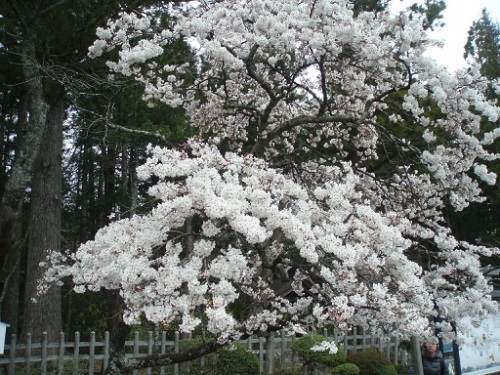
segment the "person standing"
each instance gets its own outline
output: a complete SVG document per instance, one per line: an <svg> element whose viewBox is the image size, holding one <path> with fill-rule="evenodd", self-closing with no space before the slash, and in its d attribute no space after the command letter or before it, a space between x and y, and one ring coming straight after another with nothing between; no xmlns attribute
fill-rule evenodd
<svg viewBox="0 0 500 375"><path fill-rule="evenodd" d="M437 342L426 342L423 349L422 354L422 362L424 375L450 375L449 372L448 367L445 361L442 353L439 349L439 346Z"/></svg>
<svg viewBox="0 0 500 375"><path fill-rule="evenodd" d="M431 341L425 343L421 353L422 366L424 375L450 375L446 362L442 353L439 349L439 346L437 342L429 342ZM409 375L416 375L418 372L412 366L409 370Z"/></svg>

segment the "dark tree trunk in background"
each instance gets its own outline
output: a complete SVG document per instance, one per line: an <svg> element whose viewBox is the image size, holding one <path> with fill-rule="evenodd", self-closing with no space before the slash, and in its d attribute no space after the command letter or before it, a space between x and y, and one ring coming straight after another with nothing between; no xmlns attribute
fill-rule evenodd
<svg viewBox="0 0 500 375"><path fill-rule="evenodd" d="M19 334L20 299L21 281L21 265L22 251L25 246L24 241L22 241L22 230L20 222L14 222L9 230L13 238L20 239L14 243L7 243L3 248L8 254L5 261L5 269L4 273L5 277L1 300L1 312L0 316L2 321L6 322L10 325L9 330L9 334ZM9 339L10 335L6 337Z"/></svg>
<svg viewBox="0 0 500 375"><path fill-rule="evenodd" d="M103 172L102 176L104 181L103 180L104 193L102 197L102 210L101 227L108 224L110 220L110 216L113 212L114 205L116 204L116 175L115 177L117 159L117 155L115 147L110 145L103 145L102 163L101 166Z"/></svg>
<svg viewBox="0 0 500 375"><path fill-rule="evenodd" d="M60 251L61 241L60 229L61 225L61 192L62 176L61 163L62 141L62 129L65 113L64 93L62 89L54 85L51 89L49 101L51 105L47 120L48 124L35 166L32 185L30 218L29 219L28 254L26 275L25 314L23 334L30 332L34 337L39 338L43 332L47 332L50 340L55 340L62 329L61 304L61 295L60 288L53 285L46 294L38 295L37 290L45 269L39 266L40 262L46 262L49 251Z"/></svg>
<svg viewBox="0 0 500 375"><path fill-rule="evenodd" d="M10 252L9 262L19 263L24 236L20 235L21 231L22 214L24 198L31 179L35 163L39 156L39 151L47 125L47 116L49 108L44 98L43 81L38 70L38 66L34 63L36 54L34 45L30 42L25 42L22 50L21 59L23 66L23 76L25 83L26 112L22 108L20 115L25 117L20 117L18 139L15 158L11 168L9 177L5 185L0 206L0 233L6 248ZM9 279L5 286L6 290L5 298L2 305L11 323L16 329L19 317L18 309L19 305L20 275L18 274ZM25 127L24 119L29 119Z"/></svg>
<svg viewBox="0 0 500 375"><path fill-rule="evenodd" d="M7 240L11 240L12 236L8 231L14 221L18 220L21 214L22 205L26 189L30 183L34 163L38 156L38 152L47 123L47 118L48 106L43 97L43 83L37 67L34 63L36 54L35 48L30 42L26 42L22 57L23 69L23 73L26 83L27 107L29 115L29 122L28 126L24 128L19 136L19 140L15 160L13 164L9 178L6 184L0 207L0 229Z"/></svg>
<svg viewBox="0 0 500 375"><path fill-rule="evenodd" d="M0 249L2 249L0 260L2 267L1 271L3 286L2 293L0 298L1 310L0 316L2 320L10 325L9 330L10 334L19 334L21 288L22 284L21 269L21 260L26 245L25 236L23 236L23 213L22 202L17 213L11 212L13 216L9 218L4 218L4 226L2 231L0 231ZM25 90L22 89L18 92L19 96L19 105L15 108L11 108L9 115L11 123L9 127L12 132L14 128L19 129L20 136L28 131L28 100ZM8 165L10 165L10 152L14 145L3 142L9 135L3 133L8 127L3 125L0 136L2 144L0 148L2 152L1 158L3 166L1 179L0 197L3 197L5 189L5 181L8 181ZM4 107L2 110L2 124L6 125L8 109ZM12 184L8 190L12 192ZM17 122L13 123L16 118ZM11 93L6 93L6 96Z"/></svg>
<svg viewBox="0 0 500 375"><path fill-rule="evenodd" d="M136 212L138 205L138 194L139 196L138 187L138 183L137 170L138 164L137 147L131 147L130 152L130 173L129 171L130 179L130 191L129 189L131 199L130 206L130 217L132 217Z"/></svg>

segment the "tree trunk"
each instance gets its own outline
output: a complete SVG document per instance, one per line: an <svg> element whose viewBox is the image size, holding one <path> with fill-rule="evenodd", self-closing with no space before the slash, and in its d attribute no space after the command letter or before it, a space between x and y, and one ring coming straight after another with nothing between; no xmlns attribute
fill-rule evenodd
<svg viewBox="0 0 500 375"><path fill-rule="evenodd" d="M41 262L45 262L50 251L60 251L61 241L61 190L62 178L61 161L62 139L62 127L64 119L64 91L57 86L57 90L51 88L51 108L47 120L47 129L44 135L43 142L34 170L31 199L31 208L29 221L28 252L25 297L25 317L23 329L23 334L32 333L34 337L41 338L42 332L47 332L50 340L56 340L62 329L61 304L61 293L59 287L52 286L46 294L38 295L37 289L44 272L44 268L39 266Z"/></svg>
<svg viewBox="0 0 500 375"><path fill-rule="evenodd" d="M43 95L43 83L37 65L33 63L36 59L35 46L27 41L23 46L21 54L23 76L25 84L18 120L19 131L15 157L8 180L5 185L0 205L0 237L6 248L10 253L10 261L17 263L20 258L20 253L23 240L22 232L20 229L24 199L31 180L35 161L37 159L43 135L47 125L48 106ZM19 301L20 275L12 275L6 288L5 300L3 304L5 315L10 321L17 330Z"/></svg>
<svg viewBox="0 0 500 375"><path fill-rule="evenodd" d="M26 84L26 89L27 105L29 116L29 122L28 126L22 129L22 133L18 135L20 139L16 152L16 156L11 170L9 179L6 183L0 206L0 232L6 241L13 241L11 230L13 222L17 221L21 215L22 205L25 196L26 190L31 180L33 168L47 123L48 106L43 95L43 85L41 76L39 75L38 68L32 61L36 61L35 46L26 41L22 54L23 74Z"/></svg>
<svg viewBox="0 0 500 375"><path fill-rule="evenodd" d="M138 159L138 151L136 147L132 146L130 150L130 173L129 171L130 179L130 189L129 193L131 198L130 207L130 218L136 213L138 205L138 179L137 175Z"/></svg>
<svg viewBox="0 0 500 375"><path fill-rule="evenodd" d="M4 248L7 252L5 264L5 276L2 293L0 299L1 308L0 313L1 320L9 324L9 332L12 334L19 334L19 317L21 281L21 263L22 251L26 244L22 240L22 230L20 222L15 222L9 230L13 237L19 239L14 243L7 243ZM6 337L9 339L10 335Z"/></svg>
<svg viewBox="0 0 500 375"><path fill-rule="evenodd" d="M21 258L26 245L22 225L22 203L17 213L8 220L4 221L4 226L0 232L0 248L4 249L0 259L3 287L0 299L1 309L0 318L9 324L10 333L19 334L20 298L20 292L22 287L21 268ZM28 132L28 98L24 89L20 89L19 107L11 113L10 117L16 118L15 127L18 131L20 137ZM0 196L3 197L5 184L2 181L8 181L8 149L12 149L12 145L8 146L4 143L1 148L2 154L3 168L0 172L2 182L0 188ZM7 127L3 127L0 136L9 138L9 134L2 133ZM6 122L6 113L2 113L2 124ZM15 217L20 218L17 220L11 220ZM21 147L23 144L21 137ZM13 123L10 127L14 127Z"/></svg>
<svg viewBox="0 0 500 375"><path fill-rule="evenodd" d="M127 325L123 322L123 309L124 305L122 297L120 295L118 290L106 290L105 293L106 299L108 303L108 309L107 326L110 333L110 361L109 368L123 375L128 375L132 372L121 370L125 363L125 343L131 331L131 327Z"/></svg>

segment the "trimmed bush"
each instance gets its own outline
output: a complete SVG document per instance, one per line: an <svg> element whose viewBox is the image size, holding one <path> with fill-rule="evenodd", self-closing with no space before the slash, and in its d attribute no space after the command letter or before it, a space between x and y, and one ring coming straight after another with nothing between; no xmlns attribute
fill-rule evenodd
<svg viewBox="0 0 500 375"><path fill-rule="evenodd" d="M400 365L396 365L395 367L397 371L398 375L407 375L409 374L410 366L406 365L398 364Z"/></svg>
<svg viewBox="0 0 500 375"><path fill-rule="evenodd" d="M358 366L352 363L344 363L332 369L330 373L333 375L358 375L360 374L360 370Z"/></svg>
<svg viewBox="0 0 500 375"><path fill-rule="evenodd" d="M238 343L233 343L225 346L212 353L205 355L204 360L203 372L208 373L215 375L259 375L259 359L257 355L246 349L246 347ZM186 362L181 364L182 368L182 374L191 375L199 375L202 371L199 358L192 361ZM203 344L202 338L193 338L191 339L184 339L179 341L180 352Z"/></svg>
<svg viewBox="0 0 500 375"><path fill-rule="evenodd" d="M203 368L201 365L201 358L179 364L181 371L182 375L198 375L204 372L208 371L212 373L216 367L217 352L213 352L208 354L203 357ZM195 347L202 345L205 341L201 338L184 338L179 341L179 349L181 353ZM209 342L213 340L205 340Z"/></svg>
<svg viewBox="0 0 500 375"><path fill-rule="evenodd" d="M398 373L396 367L392 365L387 365L383 366L377 370L377 375L398 375Z"/></svg>
<svg viewBox="0 0 500 375"><path fill-rule="evenodd" d="M217 362L214 374L217 375L225 375L229 374L240 375L259 375L259 359L257 355L247 350L243 345L235 343L221 349L217 350Z"/></svg>
<svg viewBox="0 0 500 375"><path fill-rule="evenodd" d="M347 362L355 364L359 367L360 371L360 375L397 375L396 369L386 357L376 349L369 349L367 350L349 354L346 360Z"/></svg>
<svg viewBox="0 0 500 375"><path fill-rule="evenodd" d="M330 367L334 367L345 363L345 356L343 348L339 346L337 353L331 354L327 351L310 351L311 348L325 341L331 342L331 340L321 335L306 335L294 342L292 349L301 356L305 363L311 363L318 364Z"/></svg>
<svg viewBox="0 0 500 375"><path fill-rule="evenodd" d="M302 371L290 368L285 368L287 369L278 369L273 371L273 375L303 375L303 373Z"/></svg>

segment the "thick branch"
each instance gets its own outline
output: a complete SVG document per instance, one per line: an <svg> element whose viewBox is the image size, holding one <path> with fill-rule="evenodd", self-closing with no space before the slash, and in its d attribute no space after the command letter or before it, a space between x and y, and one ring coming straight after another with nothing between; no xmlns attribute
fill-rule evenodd
<svg viewBox="0 0 500 375"><path fill-rule="evenodd" d="M284 122L278 127L269 133L269 138L271 139L281 133L302 125L313 124L338 123L348 123L357 124L364 121L365 117L364 115L359 118L354 117L346 115L315 116L307 115L302 115Z"/></svg>
<svg viewBox="0 0 500 375"><path fill-rule="evenodd" d="M33 169L47 124L46 120L49 107L44 98L42 78L38 75L38 65L34 63L35 49L31 43L26 43L24 47L25 53L21 55L23 59L23 73L26 81L25 85L28 102L29 124L24 131L20 140L13 165L11 171L10 177L5 186L5 190L0 205L0 230L11 220L16 220L20 212L26 189L31 180Z"/></svg>
<svg viewBox="0 0 500 375"><path fill-rule="evenodd" d="M264 89L271 99L273 101L277 101L281 98L275 94L270 84L257 75L253 61L253 60L258 49L258 47L256 44L251 50L249 55L245 60L245 67L246 65L248 75L253 79Z"/></svg>
<svg viewBox="0 0 500 375"><path fill-rule="evenodd" d="M40 13L41 16L43 16L55 10L56 10L65 4L70 2L70 0L60 0L60 1L54 4L43 9Z"/></svg>
<svg viewBox="0 0 500 375"><path fill-rule="evenodd" d="M126 133L144 136L148 137L152 137L158 139L164 143L170 145L168 146L173 147L173 144L164 136L157 132L151 132L142 130L134 129L129 128L124 126L112 123L108 121L107 120L106 125L107 127L115 129L120 131Z"/></svg>
<svg viewBox="0 0 500 375"><path fill-rule="evenodd" d="M366 115L363 115L357 118L351 116L343 115L320 116L302 115L284 122L273 130L269 132L265 138L261 138L257 141L252 150L252 154L257 156L262 155L263 151L270 141L282 133L303 125L312 124L339 123L345 123L358 124L362 122L366 119Z"/></svg>
<svg viewBox="0 0 500 375"><path fill-rule="evenodd" d="M409 90L412 84L413 80L413 75L410 67L405 61L400 58L397 58L397 61L401 62L404 66L407 72L408 76L407 84L404 86L392 88L384 92L383 92L376 97L368 101L367 102L365 106L365 111L368 112L368 111L373 104L373 103L381 101L383 99L391 94L404 90Z"/></svg>
<svg viewBox="0 0 500 375"><path fill-rule="evenodd" d="M126 363L123 367L118 364L111 364L103 373L103 375L119 375L130 372L130 371L140 369L151 367L156 367L169 365L191 361L193 360L214 352L225 345L217 342L218 341L211 341L179 353L154 354L139 358L127 359Z"/></svg>

